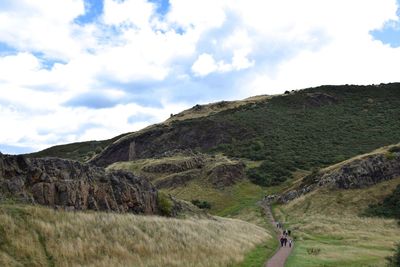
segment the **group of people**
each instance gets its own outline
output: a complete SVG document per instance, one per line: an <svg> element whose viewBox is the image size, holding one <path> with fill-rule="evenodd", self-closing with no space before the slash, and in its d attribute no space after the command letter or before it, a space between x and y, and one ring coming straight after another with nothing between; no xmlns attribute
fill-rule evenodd
<svg viewBox="0 0 400 267"><path fill-rule="evenodd" d="M287 229L283 230L281 235L280 240L281 247L287 246L287 245L291 248L293 244L293 239L289 236L291 236L291 230ZM282 229L283 227L282 223L278 222L276 222L276 225L278 229Z"/></svg>

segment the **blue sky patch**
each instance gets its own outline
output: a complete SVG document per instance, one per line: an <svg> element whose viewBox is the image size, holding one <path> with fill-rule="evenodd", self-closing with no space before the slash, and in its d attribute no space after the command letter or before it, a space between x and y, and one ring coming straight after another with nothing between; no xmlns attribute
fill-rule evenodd
<svg viewBox="0 0 400 267"><path fill-rule="evenodd" d="M400 23L395 21L390 21L389 23L385 24L385 25L382 29L371 31L370 33L376 40L380 40L382 43L387 44L394 48L400 47Z"/></svg>
<svg viewBox="0 0 400 267"><path fill-rule="evenodd" d="M14 48L3 42L0 42L0 56L4 56L17 54L18 51Z"/></svg>
<svg viewBox="0 0 400 267"><path fill-rule="evenodd" d="M75 19L76 24L86 24L91 23L97 20L97 19L103 12L104 5L104 1L102 0L86 0L84 1L85 9L85 14L82 15Z"/></svg>
<svg viewBox="0 0 400 267"><path fill-rule="evenodd" d="M400 47L400 21L397 21L391 20L386 22L384 26L380 29L375 29L377 30L370 31L370 33L373 37L376 40L380 40L383 44L387 44L394 48ZM400 18L400 9L399 7L396 13L398 17L399 20ZM398 6L400 6L400 0L398 0Z"/></svg>
<svg viewBox="0 0 400 267"><path fill-rule="evenodd" d="M88 92L90 93L85 93L77 96L71 99L64 103L64 106L75 107L85 107L93 109L111 108L119 104L119 100L114 100L100 92Z"/></svg>
<svg viewBox="0 0 400 267"><path fill-rule="evenodd" d="M169 10L170 6L169 0L147 0L150 2L156 4L157 7L156 12L159 14L163 16L167 14Z"/></svg>
<svg viewBox="0 0 400 267"><path fill-rule="evenodd" d="M33 52L32 54L37 58L39 59L42 68L47 70L51 70L55 64L59 63L61 64L65 64L67 63L59 60L51 59L49 59L44 53L40 52Z"/></svg>
<svg viewBox="0 0 400 267"><path fill-rule="evenodd" d="M9 145L5 144L0 144L0 152L4 154L19 154L30 153L34 151L34 149L30 147L18 146Z"/></svg>

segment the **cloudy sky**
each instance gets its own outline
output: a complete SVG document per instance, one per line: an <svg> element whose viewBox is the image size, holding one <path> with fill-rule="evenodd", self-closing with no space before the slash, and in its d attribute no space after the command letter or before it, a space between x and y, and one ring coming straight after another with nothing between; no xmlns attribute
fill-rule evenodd
<svg viewBox="0 0 400 267"><path fill-rule="evenodd" d="M4 153L21 153L35 151L52 145L79 141L104 139L142 128L149 124L162 121L175 113L199 103L238 99L259 94L275 94L283 91L327 84L367 84L399 81L400 59L400 43L399 2L393 0L158 0L0 0L0 150Z"/></svg>

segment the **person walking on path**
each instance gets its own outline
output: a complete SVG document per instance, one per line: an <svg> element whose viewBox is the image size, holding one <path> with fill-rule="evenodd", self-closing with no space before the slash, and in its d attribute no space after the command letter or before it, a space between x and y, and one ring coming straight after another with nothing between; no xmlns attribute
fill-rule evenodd
<svg viewBox="0 0 400 267"><path fill-rule="evenodd" d="M291 248L293 244L293 240L291 239L289 239L289 248Z"/></svg>

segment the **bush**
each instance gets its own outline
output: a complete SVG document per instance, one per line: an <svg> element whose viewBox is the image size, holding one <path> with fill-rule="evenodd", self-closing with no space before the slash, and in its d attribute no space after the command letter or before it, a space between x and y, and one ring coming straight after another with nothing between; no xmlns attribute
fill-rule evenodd
<svg viewBox="0 0 400 267"><path fill-rule="evenodd" d="M400 151L400 146L393 146L395 147L391 147L389 150L389 152L395 153L399 153Z"/></svg>
<svg viewBox="0 0 400 267"><path fill-rule="evenodd" d="M273 162L268 161L264 161L258 168L252 168L247 170L246 173L250 181L256 184L263 186L271 186L278 185L292 177L291 172L292 168L290 166L286 166L282 164L283 166L278 165Z"/></svg>
<svg viewBox="0 0 400 267"><path fill-rule="evenodd" d="M398 185L396 189L380 203L371 205L364 211L364 215L369 216L376 216L400 219L400 185Z"/></svg>
<svg viewBox="0 0 400 267"><path fill-rule="evenodd" d="M191 203L201 209L211 209L211 205L210 203L206 201L202 201L197 199L195 199L191 201Z"/></svg>
<svg viewBox="0 0 400 267"><path fill-rule="evenodd" d="M388 262L388 267L400 267L400 242L399 244L398 242L397 247L395 250L395 254L392 256L387 258Z"/></svg>
<svg viewBox="0 0 400 267"><path fill-rule="evenodd" d="M385 158L388 160L394 160L396 158L395 154L391 152L387 152L386 154L385 152Z"/></svg>
<svg viewBox="0 0 400 267"><path fill-rule="evenodd" d="M161 215L166 216L171 216L172 212L173 205L172 201L165 193L159 192L157 198L158 209L159 209Z"/></svg>

